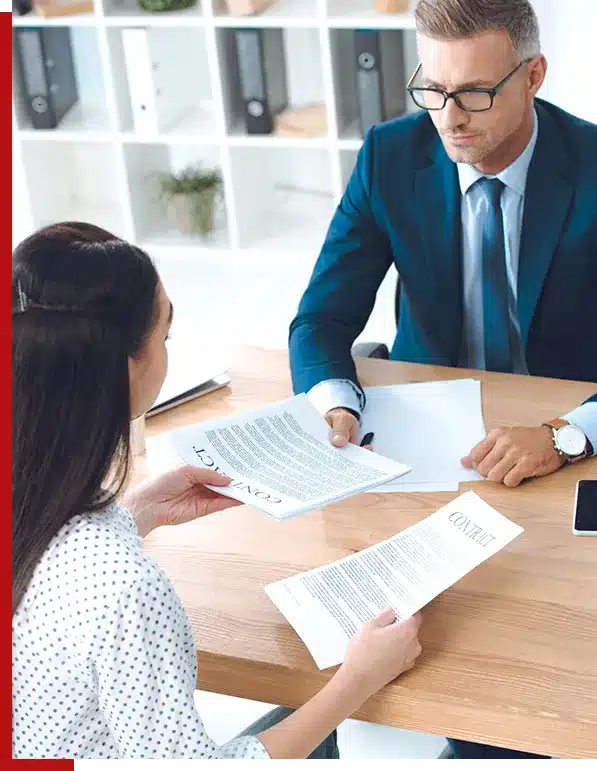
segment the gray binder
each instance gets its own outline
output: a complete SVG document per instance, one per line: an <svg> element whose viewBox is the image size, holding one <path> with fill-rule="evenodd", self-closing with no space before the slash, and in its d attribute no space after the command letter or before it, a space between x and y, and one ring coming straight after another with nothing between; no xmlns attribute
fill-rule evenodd
<svg viewBox="0 0 597 771"><path fill-rule="evenodd" d="M363 136L372 125L398 116L406 112L406 91L403 36L400 30L364 30L355 30L354 45L356 64L356 87L359 123Z"/></svg>
<svg viewBox="0 0 597 771"><path fill-rule="evenodd" d="M13 28L15 55L20 86L27 111L34 129L52 129L56 127L78 99L77 86L71 44L71 33L68 27Z"/></svg>
<svg viewBox="0 0 597 771"><path fill-rule="evenodd" d="M283 30L275 28L251 29L236 29L234 33L239 80L246 129L248 134L269 134L273 132L275 116L287 106L287 90Z"/></svg>

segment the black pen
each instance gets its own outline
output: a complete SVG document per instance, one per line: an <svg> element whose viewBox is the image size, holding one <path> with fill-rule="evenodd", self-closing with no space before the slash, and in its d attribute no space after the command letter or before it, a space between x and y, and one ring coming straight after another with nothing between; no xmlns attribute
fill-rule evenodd
<svg viewBox="0 0 597 771"><path fill-rule="evenodd" d="M374 433L372 432L368 432L370 433L365 434L360 444L361 447L365 446L370 445L372 444L374 437Z"/></svg>

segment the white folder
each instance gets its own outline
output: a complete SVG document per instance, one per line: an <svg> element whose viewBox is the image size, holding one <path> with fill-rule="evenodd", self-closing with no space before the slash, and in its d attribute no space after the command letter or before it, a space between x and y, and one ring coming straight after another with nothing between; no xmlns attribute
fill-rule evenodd
<svg viewBox="0 0 597 771"><path fill-rule="evenodd" d="M129 88L134 130L139 133L150 134L158 134L170 130L182 116L189 101L186 95L189 87L184 85L189 76L182 64L175 32L166 28L126 28L121 31L126 71Z"/></svg>

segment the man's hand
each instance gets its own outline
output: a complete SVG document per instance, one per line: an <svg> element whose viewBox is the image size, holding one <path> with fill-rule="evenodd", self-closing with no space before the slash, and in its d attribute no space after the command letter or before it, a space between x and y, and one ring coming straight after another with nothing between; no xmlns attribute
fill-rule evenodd
<svg viewBox="0 0 597 771"><path fill-rule="evenodd" d="M358 419L350 412L343 408L336 408L329 411L325 417L331 428L331 441L334 446L339 447L345 446L348 442L357 443L360 428Z"/></svg>
<svg viewBox="0 0 597 771"><path fill-rule="evenodd" d="M494 429L460 461L465 468L474 468L484 477L491 481L504 484L509 487L515 487L527 478L543 476L552 473L561 467L565 461L554 448L551 429L544 427L508 427Z"/></svg>

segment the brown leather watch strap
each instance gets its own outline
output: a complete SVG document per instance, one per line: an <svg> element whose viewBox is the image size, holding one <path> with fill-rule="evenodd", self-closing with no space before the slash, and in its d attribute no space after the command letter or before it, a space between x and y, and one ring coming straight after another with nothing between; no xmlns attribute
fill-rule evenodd
<svg viewBox="0 0 597 771"><path fill-rule="evenodd" d="M542 425L556 429L569 425L569 422L565 420L560 418L556 418L545 423Z"/></svg>

